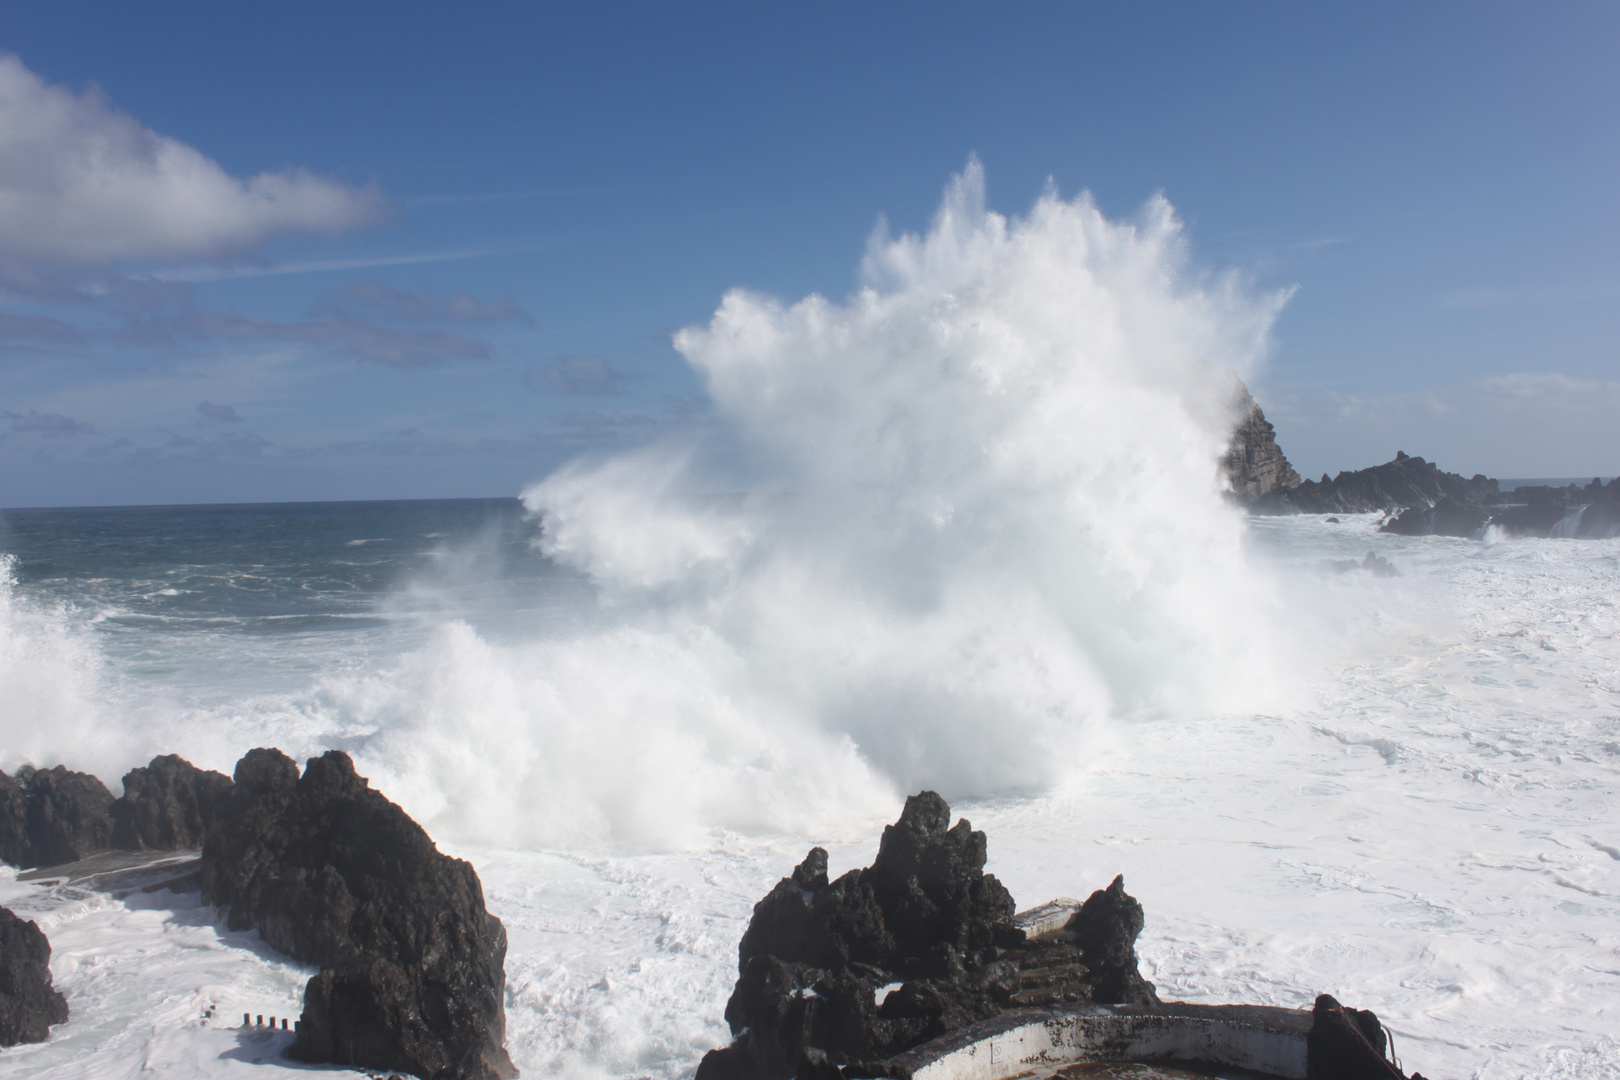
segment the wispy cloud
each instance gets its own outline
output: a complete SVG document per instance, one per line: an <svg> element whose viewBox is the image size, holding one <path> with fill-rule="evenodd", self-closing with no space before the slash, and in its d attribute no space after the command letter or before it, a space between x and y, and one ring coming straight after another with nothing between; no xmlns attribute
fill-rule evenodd
<svg viewBox="0 0 1620 1080"><path fill-rule="evenodd" d="M206 420L215 422L236 424L246 422L232 406L215 404L208 401L202 401L197 405L196 410L200 417Z"/></svg>
<svg viewBox="0 0 1620 1080"><path fill-rule="evenodd" d="M195 265L157 271L149 275L154 281L196 283L237 278L348 271L462 260L519 253L533 249L529 247L460 249L444 251L286 262L277 264L257 263L230 265Z"/></svg>
<svg viewBox="0 0 1620 1080"><path fill-rule="evenodd" d="M187 309L176 313L132 318L118 336L127 343L155 346L169 345L182 340L269 340L332 348L363 362L405 369L428 367L448 362L484 360L491 356L488 344L434 327L398 329L347 318L297 322L276 322L227 313Z"/></svg>
<svg viewBox="0 0 1620 1080"><path fill-rule="evenodd" d="M60 414L39 412L33 408L24 412L0 411L0 418L8 422L10 434L36 434L48 437L92 433L96 430L91 424Z"/></svg>
<svg viewBox="0 0 1620 1080"><path fill-rule="evenodd" d="M553 364L526 370L523 374L524 383L532 391L548 391L573 396L603 396L621 393L630 376L612 367L602 356L565 357Z"/></svg>
<svg viewBox="0 0 1620 1080"><path fill-rule="evenodd" d="M346 186L296 168L237 179L197 149L150 130L111 105L96 87L77 95L65 87L48 84L13 55L0 55L0 272L24 281L52 267L94 267L130 261L228 257L249 252L269 237L288 232L337 233L377 221L386 207L378 191Z"/></svg>
<svg viewBox="0 0 1620 1080"><path fill-rule="evenodd" d="M315 305L315 314L343 315L358 311L370 317L394 321L415 322L435 321L488 323L514 321L534 325L532 321L509 296L483 302L462 293L446 299L426 297L400 290L375 280L367 280L345 286L334 296Z"/></svg>
<svg viewBox="0 0 1620 1080"><path fill-rule="evenodd" d="M38 342L58 344L75 344L84 340L84 335L74 326L64 321L46 316L0 313L0 347L17 342Z"/></svg>

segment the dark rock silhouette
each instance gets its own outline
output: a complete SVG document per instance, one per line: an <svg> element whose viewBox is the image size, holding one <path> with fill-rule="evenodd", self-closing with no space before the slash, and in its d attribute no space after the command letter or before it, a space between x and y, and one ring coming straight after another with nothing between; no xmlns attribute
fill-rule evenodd
<svg viewBox="0 0 1620 1080"><path fill-rule="evenodd" d="M75 862L110 846L112 823L108 810L114 799L103 783L91 774L72 772L60 765L43 771L24 766L13 778L0 773L0 859L24 869Z"/></svg>
<svg viewBox="0 0 1620 1080"><path fill-rule="evenodd" d="M10 1046L24 1042L42 1042L48 1038L50 1025L64 1023L68 1018L68 1008L62 995L54 989L48 967L51 950L47 939L34 922L21 919L8 909L0 908L0 1046Z"/></svg>
<svg viewBox="0 0 1620 1080"><path fill-rule="evenodd" d="M1344 1007L1330 995L1322 994L1314 1002L1311 1028L1307 1038L1307 1080L1408 1080L1407 1076L1388 1058L1389 1042L1385 1031L1374 1012ZM1413 1073L1409 1080L1423 1080L1421 1074Z"/></svg>
<svg viewBox="0 0 1620 1080"><path fill-rule="evenodd" d="M206 830L229 795L232 785L231 779L218 772L200 770L175 754L154 758L148 766L131 770L123 779L124 795L111 804L112 825L111 846L124 850L176 851L201 847Z"/></svg>
<svg viewBox="0 0 1620 1080"><path fill-rule="evenodd" d="M1075 938L1092 981L1094 1001L1105 1004L1145 1004L1158 1002L1154 989L1140 974L1134 945L1145 924L1144 912L1139 902L1124 892L1123 878L1120 874L1107 889L1094 892L1072 919L1067 929Z"/></svg>
<svg viewBox="0 0 1620 1080"><path fill-rule="evenodd" d="M336 750L309 761L301 778L295 763L277 750L255 749L237 763L233 786L205 837L201 873L204 900L220 907L232 929L256 927L270 946L321 969L306 988L305 1007L291 1055L302 1060L407 1072L434 1080L483 1080L517 1075L503 1046L505 928L486 910L478 876L469 864L441 854L419 825L355 774L350 757Z"/></svg>
<svg viewBox="0 0 1620 1080"><path fill-rule="evenodd" d="M1254 512L1264 514L1314 513L1323 514L1389 512L1417 508L1427 512L1443 502L1472 506L1486 504L1499 496L1498 483L1480 474L1468 479L1444 471L1422 458L1397 452L1395 459L1382 465L1304 482L1295 487L1270 491L1245 503Z"/></svg>
<svg viewBox="0 0 1620 1080"><path fill-rule="evenodd" d="M1134 942L1142 927L1142 907L1124 893L1122 880L1095 894L1064 929L1031 942L1012 923L1014 900L995 876L983 873L987 852L986 836L963 819L951 828L949 807L937 793L924 792L908 798L899 821L885 828L873 866L827 881L827 852L817 847L757 905L739 948L739 978L724 1014L736 1041L704 1056L698 1080L832 1077L840 1067L887 1058L950 1031L1009 1008L1052 1002L1157 1004L1153 989L1136 970Z"/></svg>

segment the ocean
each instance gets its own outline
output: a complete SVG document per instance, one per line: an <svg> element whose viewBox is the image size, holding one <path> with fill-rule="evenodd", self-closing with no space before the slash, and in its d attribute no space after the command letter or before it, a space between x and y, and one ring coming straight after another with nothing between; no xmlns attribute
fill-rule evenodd
<svg viewBox="0 0 1620 1080"><path fill-rule="evenodd" d="M473 862L507 931L508 1047L525 1076L686 1078L706 1050L729 1040L721 1017L751 906L815 844L829 849L832 873L868 864L906 794L933 788L988 835L990 866L1024 907L1105 887L1117 873L1146 909L1141 965L1165 999L1306 1006L1322 991L1381 1015L1405 1066L1435 1078L1620 1077L1620 540L1403 538L1379 533L1377 515L1248 519L1223 499L1216 471L1233 419L1227 370L1253 377L1282 297L1192 268L1173 213L1157 201L1129 224L1049 194L1022 220L986 212L973 168L953 185L928 236L874 237L854 296L785 303L739 290L673 342L706 383L713 411L696 430L642 449L574 461L510 500L0 511L0 768L64 763L108 782L160 752L226 771L251 746L276 746L299 758L337 747L451 853ZM295 1018L306 972L175 893L105 896L7 878L0 899L45 928L72 1019L43 1044L0 1051L0 1077L277 1077L283 1038L238 1030L242 1013ZM741 459L747 483L720 480Z"/></svg>

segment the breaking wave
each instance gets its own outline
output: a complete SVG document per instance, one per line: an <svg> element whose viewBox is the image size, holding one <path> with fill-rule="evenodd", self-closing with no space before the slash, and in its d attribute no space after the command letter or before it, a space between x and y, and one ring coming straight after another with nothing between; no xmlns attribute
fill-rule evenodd
<svg viewBox="0 0 1620 1080"><path fill-rule="evenodd" d="M590 577L599 591L607 626L565 639L497 646L457 623L389 676L331 690L340 712L376 723L363 751L437 831L496 843L681 842L709 826L798 830L891 813L899 794L927 786L953 797L1049 790L1086 765L1101 723L1115 716L1253 709L1277 686L1273 586L1245 557L1241 518L1223 502L1217 464L1233 426L1230 372L1254 372L1283 295L1250 295L1236 279L1194 272L1173 208L1157 197L1131 222L1109 221L1086 195L1067 201L1049 190L1023 219L988 212L977 161L951 183L928 235L871 238L858 291L842 304L814 295L791 305L741 290L727 294L709 325L679 331L674 345L708 384L716 430L561 469L523 493L549 557ZM755 479L747 495L711 496L716 445L745 460Z"/></svg>

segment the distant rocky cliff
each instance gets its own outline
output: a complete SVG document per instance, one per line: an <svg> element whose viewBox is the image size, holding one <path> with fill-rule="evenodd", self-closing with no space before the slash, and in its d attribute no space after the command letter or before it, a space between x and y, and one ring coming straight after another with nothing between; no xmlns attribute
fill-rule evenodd
<svg viewBox="0 0 1620 1080"><path fill-rule="evenodd" d="M1234 495L1242 499L1258 498L1274 491L1295 488L1301 483L1301 478L1287 460L1276 441L1273 425L1267 421L1261 408L1243 384L1238 381L1236 389L1239 396L1235 411L1241 418L1234 432L1222 465L1224 474Z"/></svg>

